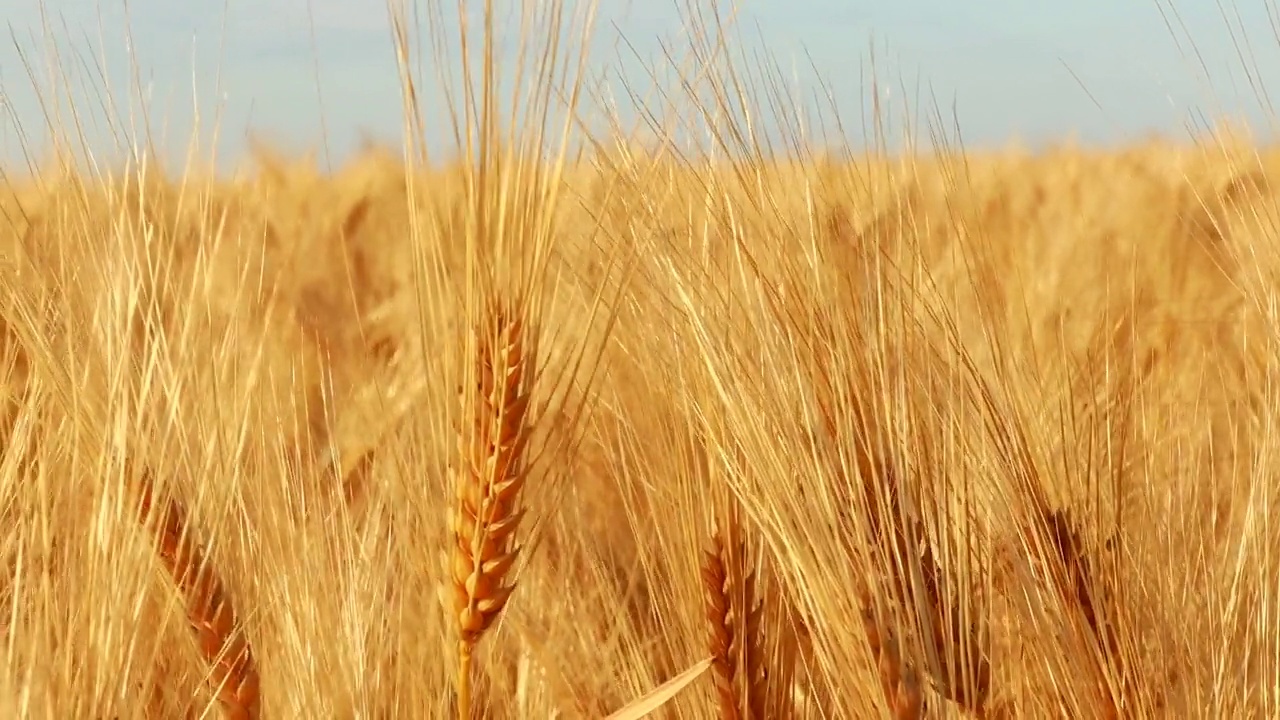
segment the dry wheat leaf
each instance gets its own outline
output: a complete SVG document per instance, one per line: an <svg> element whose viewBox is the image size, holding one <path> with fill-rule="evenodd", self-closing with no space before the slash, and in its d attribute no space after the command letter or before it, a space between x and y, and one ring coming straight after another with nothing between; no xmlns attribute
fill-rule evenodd
<svg viewBox="0 0 1280 720"><path fill-rule="evenodd" d="M672 679L659 686L648 694L637 699L610 715L606 720L638 720L664 705L677 695L683 689L699 677L711 666L712 658L708 657Z"/></svg>

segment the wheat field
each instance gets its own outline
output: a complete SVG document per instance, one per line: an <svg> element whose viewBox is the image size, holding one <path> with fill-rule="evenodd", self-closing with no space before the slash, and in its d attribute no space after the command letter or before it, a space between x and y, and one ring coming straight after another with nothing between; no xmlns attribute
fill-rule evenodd
<svg viewBox="0 0 1280 720"><path fill-rule="evenodd" d="M193 171L166 174L144 158L92 173L54 162L32 180L0 188L0 659L3 717L80 718L1269 718L1280 712L1280 531L1269 522L1280 506L1280 294L1280 152L1226 134L1112 150L869 153L842 160L803 146L789 159L765 158L739 123L696 152L670 142L636 153L621 134L588 137L589 152L542 151L575 123L503 129L490 62L458 114L469 164L426 163L409 151L372 149L332 174L310 161L258 152L251 171L229 178ZM707 93L685 113L718 123L740 77L714 61L711 38L695 49ZM583 87L534 62L534 111ZM551 38L565 21L552 4L528 17ZM406 68L412 51L402 13L394 35ZM415 126L413 76L405 71L406 127ZM490 59L489 34L469 51Z"/></svg>

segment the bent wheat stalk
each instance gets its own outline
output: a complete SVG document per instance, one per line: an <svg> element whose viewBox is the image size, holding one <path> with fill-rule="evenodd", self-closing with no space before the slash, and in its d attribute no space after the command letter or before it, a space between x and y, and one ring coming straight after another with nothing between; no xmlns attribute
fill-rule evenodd
<svg viewBox="0 0 1280 720"><path fill-rule="evenodd" d="M492 312L479 328L476 391L463 396L463 427L459 435L460 466L455 473L455 497L451 520L453 544L448 560L451 583L446 599L458 629L459 654L458 683L458 717L470 718L470 673L474 647L503 610L515 586L504 582L520 551L513 538L524 512L519 507L520 493L526 478L525 456L530 382L534 371L526 354L523 321L502 310Z"/></svg>
<svg viewBox="0 0 1280 720"><path fill-rule="evenodd" d="M184 509L172 499L157 509L150 475L144 475L138 483L140 521L144 527L150 526L158 556L184 598L189 622L195 632L201 653L211 667L211 682L228 716L236 720L255 720L258 716L260 683L251 649L240 628L233 608L218 577L189 533Z"/></svg>

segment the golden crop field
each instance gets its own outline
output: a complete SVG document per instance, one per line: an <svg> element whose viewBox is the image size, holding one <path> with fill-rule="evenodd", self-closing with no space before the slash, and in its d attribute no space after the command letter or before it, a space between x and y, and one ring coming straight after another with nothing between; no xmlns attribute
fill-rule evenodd
<svg viewBox="0 0 1280 720"><path fill-rule="evenodd" d="M0 716L18 718L420 718L1270 718L1280 712L1280 565L1280 385L1280 153L1225 135L1104 152L1078 149L776 160L630 152L618 141L564 163L531 149L544 138L501 133L495 116L476 112L474 164L429 167L374 149L330 175L309 162L260 154L252 172L225 179L193 172L167 176L145 162L93 175L57 167L0 193L0 568Z"/></svg>

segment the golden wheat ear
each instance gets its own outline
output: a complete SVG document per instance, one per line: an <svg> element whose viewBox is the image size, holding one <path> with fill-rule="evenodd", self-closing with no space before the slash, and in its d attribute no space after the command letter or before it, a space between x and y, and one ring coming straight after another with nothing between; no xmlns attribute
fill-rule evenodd
<svg viewBox="0 0 1280 720"><path fill-rule="evenodd" d="M862 593L862 616L863 628L881 685L885 702L894 720L918 720L924 717L926 709L924 691L918 674L914 667L904 659L891 624L879 618L874 609L874 603L868 593Z"/></svg>
<svg viewBox="0 0 1280 720"><path fill-rule="evenodd" d="M885 606L876 602L887 597L892 603L910 610L911 584L902 571L902 565L916 561L915 547L927 548L923 536L907 531L917 529L904 518L898 489L892 472L886 469L864 484L868 517L868 539L872 547L882 550L877 562L870 567L876 577L869 577L857 591L862 609L863 630L882 686L883 695L891 716L897 720L914 720L924 717L926 710L924 691L917 668L903 655L896 624L878 610Z"/></svg>
<svg viewBox="0 0 1280 720"><path fill-rule="evenodd" d="M519 552L514 535L524 514L519 505L527 471L525 453L528 434L529 388L534 371L526 349L524 320L502 309L489 313L477 329L476 391L463 394L463 426L459 434L460 464L454 475L455 496L450 521L453 543L447 560L451 584L446 593L446 602L457 626L459 647L458 712L461 718L470 718L470 669L474 647L499 616L516 586L506 580Z"/></svg>
<svg viewBox="0 0 1280 720"><path fill-rule="evenodd" d="M256 720L259 714L260 681L251 648L244 636L221 581L190 533L184 510L176 501L169 500L157 508L151 476L145 474L136 482L140 523L150 529L157 554L184 600L189 622L195 633L201 654L211 666L210 681L227 716L235 720Z"/></svg>
<svg viewBox="0 0 1280 720"><path fill-rule="evenodd" d="M755 575L750 565L746 545L735 523L727 529L714 532L702 566L702 578L706 600L706 616L710 628L709 647L721 718L725 720L765 720L768 696L768 680L763 639L763 603L757 599Z"/></svg>
<svg viewBox="0 0 1280 720"><path fill-rule="evenodd" d="M1126 715L1124 707L1145 704L1154 699L1139 696L1133 682L1137 675L1125 650L1125 636L1128 632L1114 592L1115 586L1108 586L1103 575L1103 559L1097 551L1087 545L1077 526L1065 510L1053 510L1039 516L1039 530L1048 542L1052 581L1060 594L1083 622L1083 632L1096 649L1092 662L1097 677L1098 693L1102 706L1097 710L1101 718L1118 718ZM1113 550L1116 538L1104 543L1104 550Z"/></svg>

